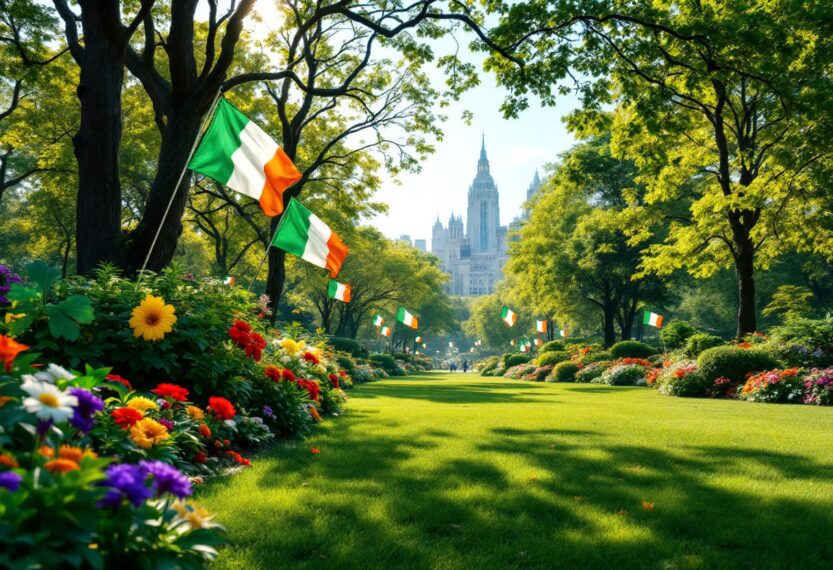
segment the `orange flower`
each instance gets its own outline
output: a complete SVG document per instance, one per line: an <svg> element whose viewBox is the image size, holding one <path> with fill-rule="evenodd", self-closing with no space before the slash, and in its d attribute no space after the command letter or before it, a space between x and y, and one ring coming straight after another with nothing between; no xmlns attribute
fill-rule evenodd
<svg viewBox="0 0 833 570"><path fill-rule="evenodd" d="M57 458L59 459L54 459L48 462L44 465L45 469L53 473L66 473L73 470L79 470L80 468L77 462L67 459Z"/></svg>
<svg viewBox="0 0 833 570"><path fill-rule="evenodd" d="M13 400L13 398L8 396L0 396L0 408L2 408L8 402Z"/></svg>
<svg viewBox="0 0 833 570"><path fill-rule="evenodd" d="M649 502L645 500L643 500L642 505L643 510L648 510L653 511L655 506L654 502Z"/></svg>
<svg viewBox="0 0 833 570"><path fill-rule="evenodd" d="M208 425L204 423L200 423L199 430L201 435L205 438L210 438L211 436L211 431Z"/></svg>
<svg viewBox="0 0 833 570"><path fill-rule="evenodd" d="M320 454L320 450L317 448L313 447L312 449L311 447L311 453L314 455Z"/></svg>
<svg viewBox="0 0 833 570"><path fill-rule="evenodd" d="M50 458L54 457L55 454L54 449L51 448L46 446L41 446L43 447L39 448L38 452L45 457Z"/></svg>
<svg viewBox="0 0 833 570"><path fill-rule="evenodd" d="M87 457L96 458L97 454L93 451L67 445L62 445L58 452L58 457L61 459L67 459L79 463L83 458Z"/></svg>
<svg viewBox="0 0 833 570"><path fill-rule="evenodd" d="M16 342L11 338L0 334L0 360L3 361L6 372L10 372L12 367L13 362L18 353L27 350L29 346Z"/></svg>
<svg viewBox="0 0 833 570"><path fill-rule="evenodd" d="M10 468L17 468L19 465L14 457L7 453L0 453L0 464L4 465Z"/></svg>
<svg viewBox="0 0 833 570"><path fill-rule="evenodd" d="M322 419L319 413L315 407L314 406L310 406L309 408L309 412L312 417L316 422L320 422Z"/></svg>

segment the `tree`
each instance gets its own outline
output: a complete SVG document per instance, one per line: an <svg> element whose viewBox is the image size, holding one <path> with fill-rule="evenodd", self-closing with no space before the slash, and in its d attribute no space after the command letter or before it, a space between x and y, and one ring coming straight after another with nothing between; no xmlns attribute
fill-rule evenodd
<svg viewBox="0 0 833 570"><path fill-rule="evenodd" d="M618 108L614 129L620 154L636 160L647 188L646 201L656 203L688 201L689 215L674 221L665 243L653 246L644 268L662 275L682 267L703 278L729 264L735 268L739 298L737 336L756 330L755 267L767 267L782 251L778 233L789 234L801 217L800 197L811 191L805 178L809 168L831 152L823 136L830 116L830 77L817 71L831 62L830 40L819 23L829 17L830 5L821 1L801 4L780 3L730 4L717 9L711 4L674 2L672 6L648 2L634 4L627 13L609 13L604 5L578 2L557 3L544 7L532 2L501 9L501 24L492 37L523 55L527 65L520 69L494 56L488 64L513 94L503 108L510 115L526 107L528 90L541 96L545 104L555 103L551 87L571 72L580 88L585 109L573 117L572 126L580 129L604 117L599 108L614 103ZM573 26L557 24L568 20L565 11L573 13Z"/></svg>
<svg viewBox="0 0 833 570"><path fill-rule="evenodd" d="M517 339L528 331L532 324L531 315L519 311L518 320L513 327L509 327L501 318L501 312L504 302L498 294L479 296L472 301L470 309L470 318L463 323L463 330L468 336L482 341L485 349L500 352L510 351L510 342Z"/></svg>

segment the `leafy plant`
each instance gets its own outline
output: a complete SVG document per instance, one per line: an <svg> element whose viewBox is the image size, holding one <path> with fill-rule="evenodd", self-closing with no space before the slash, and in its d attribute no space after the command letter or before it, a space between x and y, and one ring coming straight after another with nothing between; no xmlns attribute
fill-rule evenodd
<svg viewBox="0 0 833 570"><path fill-rule="evenodd" d="M624 358L628 357L639 358L646 358L655 354L656 350L652 347L639 341L629 340L621 341L613 345L610 349L611 355L615 358Z"/></svg>
<svg viewBox="0 0 833 570"><path fill-rule="evenodd" d="M768 353L759 349L747 349L731 346L721 346L704 350L697 359L698 368L708 381L712 382L718 378L723 377L736 382L744 381L747 374L777 368L778 362Z"/></svg>
<svg viewBox="0 0 833 570"><path fill-rule="evenodd" d="M674 350L684 347L688 338L697 332L696 328L690 324L684 321L674 321L664 326L660 333L660 337L664 347L668 350Z"/></svg>
<svg viewBox="0 0 833 570"><path fill-rule="evenodd" d="M582 366L576 362L570 361L566 361L555 365L550 376L550 381L557 382L575 382L576 374L581 370Z"/></svg>
<svg viewBox="0 0 833 570"><path fill-rule="evenodd" d="M550 351L546 352L543 352L537 357L536 361L539 366L551 366L569 360L570 358L569 354L564 351Z"/></svg>
<svg viewBox="0 0 833 570"><path fill-rule="evenodd" d="M707 349L727 344L722 338L705 333L696 333L687 339L684 351L686 356L690 358L695 358L702 352Z"/></svg>

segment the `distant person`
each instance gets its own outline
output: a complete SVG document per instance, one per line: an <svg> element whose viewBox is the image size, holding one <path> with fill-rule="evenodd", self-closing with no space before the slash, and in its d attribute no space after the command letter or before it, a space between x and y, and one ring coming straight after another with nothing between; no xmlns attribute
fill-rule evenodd
<svg viewBox="0 0 833 570"><path fill-rule="evenodd" d="M469 365L468 361L464 359L462 366L463 371L465 374L468 370Z"/></svg>

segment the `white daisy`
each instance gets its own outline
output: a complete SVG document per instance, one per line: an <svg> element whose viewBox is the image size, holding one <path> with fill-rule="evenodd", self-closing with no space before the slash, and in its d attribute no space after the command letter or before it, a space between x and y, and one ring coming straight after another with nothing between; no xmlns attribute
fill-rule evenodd
<svg viewBox="0 0 833 570"><path fill-rule="evenodd" d="M75 375L57 364L50 363L45 370L37 372L34 376L40 381L52 383L62 379L71 379L75 378Z"/></svg>
<svg viewBox="0 0 833 570"><path fill-rule="evenodd" d="M28 393L30 397L24 399L22 403L26 410L42 420L51 420L57 423L63 423L73 416L73 407L78 405L77 397L65 393L49 382L40 382L30 376L24 379L21 389Z"/></svg>

